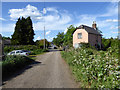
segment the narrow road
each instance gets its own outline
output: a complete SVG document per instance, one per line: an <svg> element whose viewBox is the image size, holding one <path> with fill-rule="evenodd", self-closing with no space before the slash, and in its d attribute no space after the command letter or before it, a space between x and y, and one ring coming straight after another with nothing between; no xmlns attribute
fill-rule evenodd
<svg viewBox="0 0 120 90"><path fill-rule="evenodd" d="M36 60L38 64L33 65L32 68L30 68L26 70L21 74L15 77L8 81L7 80L3 86L3 88L77 88L77 87L76 83L71 75L69 68L63 59L61 58L60 51L52 51L47 53L46 53L42 55L37 56L37 60Z"/></svg>

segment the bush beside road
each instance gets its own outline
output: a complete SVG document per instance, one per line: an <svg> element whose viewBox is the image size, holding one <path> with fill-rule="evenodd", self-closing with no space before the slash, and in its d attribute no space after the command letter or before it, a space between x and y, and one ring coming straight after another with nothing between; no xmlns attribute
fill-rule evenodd
<svg viewBox="0 0 120 90"><path fill-rule="evenodd" d="M11 75L15 72L18 71L18 70L23 68L27 65L34 61L34 60L28 57L24 56L7 56L4 58L4 62L3 60L1 66L2 64L2 74L3 78L7 77Z"/></svg>
<svg viewBox="0 0 120 90"><path fill-rule="evenodd" d="M35 59L36 55L42 54L48 51L47 49L41 49L34 45L21 45L19 46L5 46L4 49L4 53L5 51L4 55L5 54L3 59L0 65L2 65L2 70L3 78L8 77L13 74L15 74L13 73L23 68L33 62L36 58ZM30 55L29 56L15 55L7 55L7 53L12 51L15 50L21 50L19 49L24 50L28 50L32 52L28 54Z"/></svg>
<svg viewBox="0 0 120 90"><path fill-rule="evenodd" d="M107 51L99 51L89 48L73 49L73 48L66 52L66 51L61 52L61 54L62 56L69 65L72 70L72 72L78 82L80 82L81 87L86 88L120 88L120 74L118 73L120 69L118 65L119 62L118 57L119 50L120 49L116 48L117 49L109 47Z"/></svg>

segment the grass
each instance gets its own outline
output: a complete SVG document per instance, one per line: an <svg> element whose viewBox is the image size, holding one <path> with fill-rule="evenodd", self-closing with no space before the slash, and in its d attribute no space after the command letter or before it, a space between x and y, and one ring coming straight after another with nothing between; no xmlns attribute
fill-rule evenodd
<svg viewBox="0 0 120 90"><path fill-rule="evenodd" d="M120 88L120 78L119 80L120 75L118 73L119 69L118 68L118 53L119 49L116 49L116 52L111 48L108 49L108 51L99 51L89 48L73 49L73 48L68 51L62 51L61 54L62 56L69 65L72 70L72 72L76 79L76 81L80 82L81 84L80 83L81 88Z"/></svg>

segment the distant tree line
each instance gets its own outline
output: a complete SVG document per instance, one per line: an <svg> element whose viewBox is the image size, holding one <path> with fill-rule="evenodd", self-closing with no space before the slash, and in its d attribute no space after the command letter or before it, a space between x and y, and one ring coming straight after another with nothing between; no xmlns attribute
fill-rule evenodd
<svg viewBox="0 0 120 90"><path fill-rule="evenodd" d="M76 29L73 25L70 25L67 29L67 31L65 35L63 31L61 34L60 31L55 39L54 37L52 42L56 45L60 47L65 46L67 45L72 46L73 38L73 34Z"/></svg>
<svg viewBox="0 0 120 90"><path fill-rule="evenodd" d="M10 40L12 38L3 36L2 39L3 40Z"/></svg>
<svg viewBox="0 0 120 90"><path fill-rule="evenodd" d="M119 48L120 44L119 46L120 42L118 38L112 38L112 37L109 39L102 38L102 48L105 52L109 47L114 48L114 47Z"/></svg>
<svg viewBox="0 0 120 90"><path fill-rule="evenodd" d="M38 47L43 49L44 47L44 39L40 39L42 40L38 40L37 39L36 44ZM49 41L48 42L46 38L45 40L45 47L48 48L48 47L51 43Z"/></svg>

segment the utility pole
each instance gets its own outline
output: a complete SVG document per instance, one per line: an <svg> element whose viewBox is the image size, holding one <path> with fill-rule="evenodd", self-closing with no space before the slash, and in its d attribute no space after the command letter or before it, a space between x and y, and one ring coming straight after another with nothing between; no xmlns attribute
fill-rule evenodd
<svg viewBox="0 0 120 90"><path fill-rule="evenodd" d="M44 27L44 50L46 48L45 45L45 24Z"/></svg>
<svg viewBox="0 0 120 90"><path fill-rule="evenodd" d="M45 40L45 12L46 14L45 5L45 0L44 1L44 6L43 11L44 19L43 17L44 21L44 49L46 49Z"/></svg>

